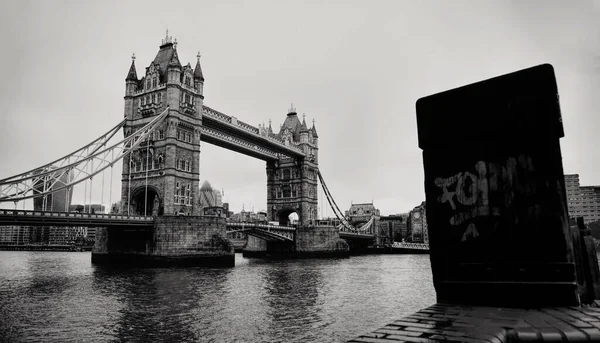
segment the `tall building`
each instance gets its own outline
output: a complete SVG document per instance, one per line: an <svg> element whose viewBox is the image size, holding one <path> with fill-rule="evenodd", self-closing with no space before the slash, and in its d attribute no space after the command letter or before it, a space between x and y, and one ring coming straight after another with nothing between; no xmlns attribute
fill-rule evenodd
<svg viewBox="0 0 600 343"><path fill-rule="evenodd" d="M580 186L579 175L577 174L564 174L566 188L569 217L573 218L578 217L583 217L585 223L594 222L600 220L600 186Z"/></svg>
<svg viewBox="0 0 600 343"><path fill-rule="evenodd" d="M46 211L67 212L72 198L73 189L68 189L66 188L47 195L33 198L34 211ZM46 191L50 191L54 188L58 188L67 184L74 177L70 170L61 175L58 172L49 174L46 181L42 180L38 180L33 187L33 195L42 193Z"/></svg>
<svg viewBox="0 0 600 343"><path fill-rule="evenodd" d="M210 183L206 180L202 185L199 192L200 196L200 208L211 207L223 207L222 199L222 195L220 191L213 189Z"/></svg>
<svg viewBox="0 0 600 343"><path fill-rule="evenodd" d="M408 213L403 214L398 214L386 216L382 216L380 219L380 225L384 230L388 230L390 237L392 237L394 241L399 241L406 240L408 232L407 222L408 220Z"/></svg>
<svg viewBox="0 0 600 343"><path fill-rule="evenodd" d="M419 206L417 206L409 213L408 220L408 236L412 242L421 243L428 243L428 230L426 212L426 203L422 202Z"/></svg>

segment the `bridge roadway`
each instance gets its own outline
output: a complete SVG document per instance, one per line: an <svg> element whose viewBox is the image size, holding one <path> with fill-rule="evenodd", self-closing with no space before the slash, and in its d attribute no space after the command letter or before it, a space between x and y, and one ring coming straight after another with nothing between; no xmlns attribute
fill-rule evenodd
<svg viewBox="0 0 600 343"><path fill-rule="evenodd" d="M41 226L76 226L99 227L124 227L151 228L154 224L154 218L151 216L136 216L112 214L81 213L67 212L40 211L0 209L0 225ZM290 227L252 223L227 223L227 232L247 232L266 240L273 240L294 241L295 228ZM374 235L362 233L346 231L340 230L340 238L345 239L351 239L370 240L374 239ZM328 224L326 222L317 221L318 225ZM397 242L394 244L402 244Z"/></svg>
<svg viewBox="0 0 600 343"><path fill-rule="evenodd" d="M0 225L40 226L77 226L100 227L138 227L149 228L154 226L154 218L150 216L134 216L110 214L81 213L67 212L36 211L0 209Z"/></svg>

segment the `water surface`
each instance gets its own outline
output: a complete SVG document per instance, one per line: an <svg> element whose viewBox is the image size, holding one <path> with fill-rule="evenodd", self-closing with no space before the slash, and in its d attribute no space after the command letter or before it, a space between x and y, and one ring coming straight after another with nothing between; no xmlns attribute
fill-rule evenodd
<svg viewBox="0 0 600 343"><path fill-rule="evenodd" d="M161 341L236 342L342 342L378 328L396 319L434 303L435 298L428 255L378 255L336 259L319 259L276 261L244 258L236 253L236 267L227 269L179 268L159 269L109 269L91 265L89 252L16 252L0 251L0 335L2 341L53 342L138 342Z"/></svg>

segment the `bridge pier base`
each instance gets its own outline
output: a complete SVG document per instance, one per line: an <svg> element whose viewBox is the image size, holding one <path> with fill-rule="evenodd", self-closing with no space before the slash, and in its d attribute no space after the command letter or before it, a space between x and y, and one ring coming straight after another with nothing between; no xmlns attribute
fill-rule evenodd
<svg viewBox="0 0 600 343"><path fill-rule="evenodd" d="M226 224L224 218L204 216L165 216L157 217L153 228L135 230L123 228L98 229L95 246L92 251L92 264L110 264L144 266L152 267L159 266L194 266L217 267L233 267L235 263L235 255L233 246L226 236Z"/></svg>
<svg viewBox="0 0 600 343"><path fill-rule="evenodd" d="M268 241L252 236L248 236L248 242L243 252L243 257L276 258L274 259L297 258L308 258L349 257L349 249L348 245L343 239L339 238L339 230L333 226L317 226L315 227L303 227L296 229L295 238L293 242L274 241Z"/></svg>

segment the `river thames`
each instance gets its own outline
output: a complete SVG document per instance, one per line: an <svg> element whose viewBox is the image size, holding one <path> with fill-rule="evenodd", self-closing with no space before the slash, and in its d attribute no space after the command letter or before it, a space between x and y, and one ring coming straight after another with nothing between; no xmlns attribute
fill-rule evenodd
<svg viewBox="0 0 600 343"><path fill-rule="evenodd" d="M0 338L7 342L155 342L160 341L181 342L342 342L383 326L396 319L434 303L435 298L428 255L376 255L353 257L346 259L317 259L274 261L244 258L236 253L236 267L225 269L179 268L163 269L109 269L91 265L89 252L16 252L0 251Z"/></svg>

